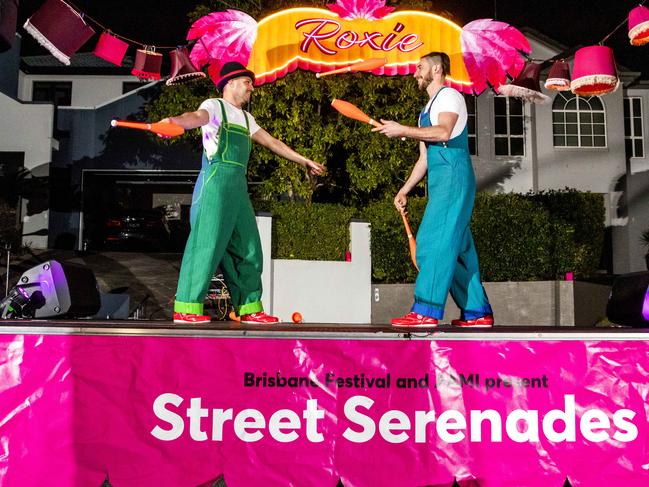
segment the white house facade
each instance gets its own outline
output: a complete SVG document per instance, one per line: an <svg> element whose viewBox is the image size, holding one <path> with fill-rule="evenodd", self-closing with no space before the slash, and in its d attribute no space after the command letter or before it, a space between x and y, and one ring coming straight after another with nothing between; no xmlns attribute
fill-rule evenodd
<svg viewBox="0 0 649 487"><path fill-rule="evenodd" d="M479 188L490 191L523 193L570 188L602 194L605 198L606 215L613 251L611 272L622 273L643 270L645 249L640 242L640 234L649 228L649 160L647 144L649 133L646 111L649 106L649 81L639 79L641 74L619 66L621 86L617 91L600 97L582 98L567 92L542 91L552 99L547 105L534 105L486 91L478 97L467 96L471 147ZM128 116L140 108L144 100L131 90L137 86L137 79L124 70L103 66L88 53L75 55L72 66L54 65L51 56L22 58L18 75L0 85L4 93L0 93L0 158L23 161L24 167L38 176L48 176L53 168L68 168L81 159L98 157L101 153L110 118ZM159 166L144 162L138 166L116 168L109 174L88 162L74 178L86 179L81 191L93 191L105 185L128 180L145 190L147 182L158 187L149 191L152 200L168 203L174 199L186 200L196 168ZM83 209L47 208L36 214L29 214L24 203L24 242L36 247L54 246L58 235L67 231L74 239L73 248L82 248L85 237ZM562 52L565 48L535 31L523 30L533 46L533 58L548 59ZM0 55L0 67L6 73L13 53ZM38 101L52 100L44 105Z"/></svg>

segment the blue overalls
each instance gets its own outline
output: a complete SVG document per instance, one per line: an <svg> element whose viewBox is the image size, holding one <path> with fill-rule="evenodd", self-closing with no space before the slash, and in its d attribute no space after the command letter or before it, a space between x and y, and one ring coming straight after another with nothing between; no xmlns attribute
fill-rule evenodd
<svg viewBox="0 0 649 487"><path fill-rule="evenodd" d="M460 311L462 320L473 320L493 313L480 279L478 258L470 228L470 222L475 197L476 183L468 146L468 131L466 125L461 134L445 143L439 142L426 142L428 173L428 201L422 222L418 230L416 239L417 243L416 260L420 271L415 284L413 312L440 320L443 316L445 304L449 290ZM423 109L418 123L422 127L431 126L430 114ZM433 105L442 87L433 100Z"/></svg>

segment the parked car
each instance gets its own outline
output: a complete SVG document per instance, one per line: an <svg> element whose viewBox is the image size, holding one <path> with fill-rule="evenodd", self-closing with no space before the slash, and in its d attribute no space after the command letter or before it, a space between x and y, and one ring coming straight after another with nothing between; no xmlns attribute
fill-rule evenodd
<svg viewBox="0 0 649 487"><path fill-rule="evenodd" d="M168 249L170 238L170 230L163 210L155 209L151 210L125 210L109 216L105 222L103 231L104 235L103 240L104 248L116 250L159 251Z"/></svg>

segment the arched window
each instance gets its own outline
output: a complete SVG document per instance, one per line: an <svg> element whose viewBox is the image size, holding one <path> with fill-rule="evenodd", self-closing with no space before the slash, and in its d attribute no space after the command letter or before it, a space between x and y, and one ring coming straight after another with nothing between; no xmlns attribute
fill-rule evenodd
<svg viewBox="0 0 649 487"><path fill-rule="evenodd" d="M582 97L569 93L559 92L554 100L552 109L553 113L553 138L555 147L607 147L605 117L605 109L599 97Z"/></svg>

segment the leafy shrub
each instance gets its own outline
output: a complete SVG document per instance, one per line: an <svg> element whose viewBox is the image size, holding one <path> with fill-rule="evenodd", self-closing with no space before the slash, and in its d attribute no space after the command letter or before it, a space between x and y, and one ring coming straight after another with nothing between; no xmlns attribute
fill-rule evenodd
<svg viewBox="0 0 649 487"><path fill-rule="evenodd" d="M484 281L522 281L560 278L567 271L581 277L591 276L597 271L601 258L604 236L604 208L602 195L567 190L525 195L479 193L476 198L471 226L480 261L481 276ZM273 257L318 260L341 260L349 246L349 220L356 216L371 223L372 279L377 283L413 282L417 273L410 259L407 240L401 219L391 200L370 203L360 210L340 205L326 204L311 204L265 201L256 203L257 210L270 211L274 216L273 232ZM408 204L410 224L415 234L422 219L427 200L423 198L411 197Z"/></svg>
<svg viewBox="0 0 649 487"><path fill-rule="evenodd" d="M345 254L349 247L349 222L355 213L354 209L340 205L261 201L254 204L258 211L265 211L273 213L272 258L282 259L327 260L344 260Z"/></svg>

